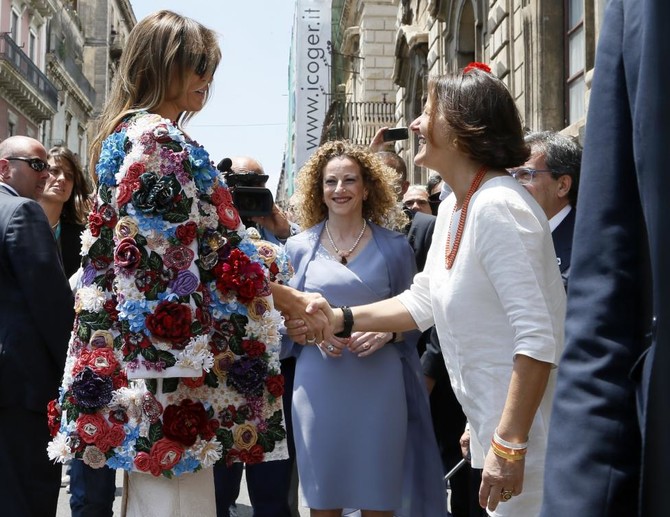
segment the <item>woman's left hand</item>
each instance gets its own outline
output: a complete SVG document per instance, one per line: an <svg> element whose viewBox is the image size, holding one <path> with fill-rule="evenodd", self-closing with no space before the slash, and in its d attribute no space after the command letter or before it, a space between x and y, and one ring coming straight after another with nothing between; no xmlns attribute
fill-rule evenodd
<svg viewBox="0 0 670 517"><path fill-rule="evenodd" d="M321 349L322 353L329 357L334 358L338 358L342 356L343 351L347 348L348 344L350 338L339 338L333 335L329 340L318 343L317 346Z"/></svg>
<svg viewBox="0 0 670 517"><path fill-rule="evenodd" d="M525 459L513 461L507 460L498 456L490 449L487 455L482 475L482 480L479 492L479 502L481 507L494 511L499 503L503 503L510 499L510 497L505 498L505 494L511 494L512 497L517 496L522 493L525 462Z"/></svg>
<svg viewBox="0 0 670 517"><path fill-rule="evenodd" d="M351 336L349 347L350 351L360 357L365 357L370 355L383 347L386 343L390 341L392 337L392 333L388 332L354 332Z"/></svg>

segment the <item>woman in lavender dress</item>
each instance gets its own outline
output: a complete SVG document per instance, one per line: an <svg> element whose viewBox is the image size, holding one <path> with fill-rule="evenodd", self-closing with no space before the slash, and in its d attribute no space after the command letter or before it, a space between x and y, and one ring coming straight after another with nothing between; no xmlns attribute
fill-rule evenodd
<svg viewBox="0 0 670 517"><path fill-rule="evenodd" d="M402 336L387 332L364 332L312 346L293 345L293 353L298 356L293 395L293 418L297 460L304 505L309 506L316 517L340 516L343 508L361 509L363 516L427 516L446 515L445 495L438 452L430 422L428 402L413 336ZM395 172L387 168L369 151L344 142L330 142L321 147L300 172L298 189L301 223L308 230L288 240L286 248L297 273L290 284L298 289L322 294L334 305L353 305L382 300L401 292L410 285L414 270L413 252L403 235L378 226L396 207Z"/></svg>

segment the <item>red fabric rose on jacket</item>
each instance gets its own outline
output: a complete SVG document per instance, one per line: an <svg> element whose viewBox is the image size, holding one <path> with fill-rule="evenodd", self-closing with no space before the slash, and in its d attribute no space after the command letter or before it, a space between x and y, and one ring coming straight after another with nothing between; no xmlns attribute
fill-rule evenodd
<svg viewBox="0 0 670 517"><path fill-rule="evenodd" d="M261 356L265 353L266 349L265 344L259 341L255 340L242 340L242 346L246 354L250 357L257 357Z"/></svg>
<svg viewBox="0 0 670 517"><path fill-rule="evenodd" d="M108 227L113 229L118 221L118 217L116 211L111 205L107 204L102 204L98 210L99 214L103 221L103 224Z"/></svg>
<svg viewBox="0 0 670 517"><path fill-rule="evenodd" d="M232 205L233 203L232 196L229 189L220 186L215 188L211 196L212 203L217 206L224 204L225 205Z"/></svg>
<svg viewBox="0 0 670 517"><path fill-rule="evenodd" d="M73 368L73 375L76 375L86 367L90 368L96 373L101 376L112 376L113 374L119 366L119 364L114 354L114 351L108 348L97 348L91 351L83 350L76 364Z"/></svg>
<svg viewBox="0 0 670 517"><path fill-rule="evenodd" d="M176 343L183 343L191 337L190 325L192 320L192 313L189 306L164 300L159 303L154 312L146 317L146 328L155 336Z"/></svg>
<svg viewBox="0 0 670 517"><path fill-rule="evenodd" d="M137 187L139 184L139 182L135 183L135 182L131 183L127 182L121 182L118 186L116 192L116 196L117 202L119 207L122 207L130 201L132 193Z"/></svg>
<svg viewBox="0 0 670 517"><path fill-rule="evenodd" d="M135 162L129 166L125 175L122 182L130 182L137 181L142 174L147 170L144 164L140 162Z"/></svg>
<svg viewBox="0 0 670 517"><path fill-rule="evenodd" d="M234 206L232 196L229 189L219 186L213 192L211 196L211 201L217 208L217 214L222 224L227 228L233 230L239 226L241 221L238 212Z"/></svg>
<svg viewBox="0 0 670 517"><path fill-rule="evenodd" d="M273 376L269 376L266 382L266 386L271 395L277 398L281 397L284 392L284 375L275 375Z"/></svg>
<svg viewBox="0 0 670 517"><path fill-rule="evenodd" d="M195 222L191 221L186 223L178 226L176 230L176 236L184 246L188 246L195 238L197 235L197 226Z"/></svg>
<svg viewBox="0 0 670 517"><path fill-rule="evenodd" d="M113 384L114 389L117 390L123 387L128 387L128 380L126 372L123 370L119 370L116 374L112 376Z"/></svg>
<svg viewBox="0 0 670 517"><path fill-rule="evenodd" d="M147 170L144 164L136 161L135 163L131 164L122 180L118 186L116 195L118 204L120 207L126 204L131 198L132 193L140 187L139 177Z"/></svg>
<svg viewBox="0 0 670 517"><path fill-rule="evenodd" d="M234 230L238 228L241 222L239 214L233 205L222 204L217 206L217 214L222 224L227 228L231 230Z"/></svg>
<svg viewBox="0 0 670 517"><path fill-rule="evenodd" d="M254 444L249 450L241 450L239 453L239 457L242 462L249 464L254 464L261 463L264 456L264 452L262 446L258 444Z"/></svg>
<svg viewBox="0 0 670 517"><path fill-rule="evenodd" d="M208 417L205 408L201 402L194 402L187 399L182 401L179 405L170 405L166 407L163 416L163 430L164 436L187 446L193 445L200 434L209 434Z"/></svg>
<svg viewBox="0 0 670 517"><path fill-rule="evenodd" d="M57 400L53 400L48 403L47 409L48 423L51 438L55 437L60 428L61 418L62 412Z"/></svg>
<svg viewBox="0 0 670 517"><path fill-rule="evenodd" d="M248 304L266 288L266 280L262 266L259 264L250 260L248 256L238 249L233 249L227 260L217 264L213 270L216 277L216 284L218 289L224 294L233 291L237 293L238 300L243 304Z"/></svg>
<svg viewBox="0 0 670 517"><path fill-rule="evenodd" d="M88 217L89 229L93 237L98 237L100 234L100 230L104 223L102 217L99 213L95 212L91 212Z"/></svg>
<svg viewBox="0 0 670 517"><path fill-rule="evenodd" d="M160 438L152 447L150 453L152 461L162 470L171 470L180 460L183 453L183 448L180 444L165 438Z"/></svg>
<svg viewBox="0 0 670 517"><path fill-rule="evenodd" d="M149 453L143 452L138 452L135 457L134 462L136 468L140 471L145 472L150 472L153 476L160 476L160 468L156 462L152 458Z"/></svg>
<svg viewBox="0 0 670 517"><path fill-rule="evenodd" d="M108 426L103 416L96 414L81 414L77 420L76 423L77 432L83 441L88 444L96 444L106 434Z"/></svg>
<svg viewBox="0 0 670 517"><path fill-rule="evenodd" d="M104 303L103 307L108 316L110 320L114 322L118 321L118 311L116 307L117 303L116 299L107 299Z"/></svg>
<svg viewBox="0 0 670 517"><path fill-rule="evenodd" d="M164 262L168 267L180 270L188 269L194 257L194 252L189 248L182 245L170 246L166 251L163 258Z"/></svg>
<svg viewBox="0 0 670 517"><path fill-rule="evenodd" d="M205 372L199 377L190 378L192 377L184 377L180 379L182 383L190 388L197 388L204 385L205 377Z"/></svg>
<svg viewBox="0 0 670 517"><path fill-rule="evenodd" d="M117 266L132 271L136 269L140 263L142 256L140 251L138 248L134 239L130 237L126 237L119 242L114 252L114 261Z"/></svg>
<svg viewBox="0 0 670 517"><path fill-rule="evenodd" d="M120 425L113 425L107 428L103 436L98 440L96 444L101 451L106 453L106 452L115 447L120 446L123 442L125 438L125 433L123 427Z"/></svg>

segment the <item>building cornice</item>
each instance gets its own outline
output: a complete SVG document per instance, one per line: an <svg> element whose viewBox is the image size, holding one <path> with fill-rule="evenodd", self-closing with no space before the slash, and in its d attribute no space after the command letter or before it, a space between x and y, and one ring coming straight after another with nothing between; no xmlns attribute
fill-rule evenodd
<svg viewBox="0 0 670 517"><path fill-rule="evenodd" d="M47 62L48 72L56 83L62 85L79 106L82 112L90 117L93 109L95 99L89 99L87 96L77 84L55 56L47 54Z"/></svg>

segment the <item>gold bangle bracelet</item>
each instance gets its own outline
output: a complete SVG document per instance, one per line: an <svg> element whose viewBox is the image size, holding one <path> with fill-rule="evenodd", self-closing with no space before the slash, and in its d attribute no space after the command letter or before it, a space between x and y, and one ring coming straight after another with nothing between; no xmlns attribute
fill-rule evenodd
<svg viewBox="0 0 670 517"><path fill-rule="evenodd" d="M525 453L523 454L512 455L500 450L495 446L491 446L492 450L493 450L494 454L504 459L511 461L516 461L523 460L525 457Z"/></svg>
<svg viewBox="0 0 670 517"><path fill-rule="evenodd" d="M512 449L504 446L499 443L493 438L491 442L492 447L494 447L502 452L512 455L525 455L527 451L527 447L521 448Z"/></svg>

